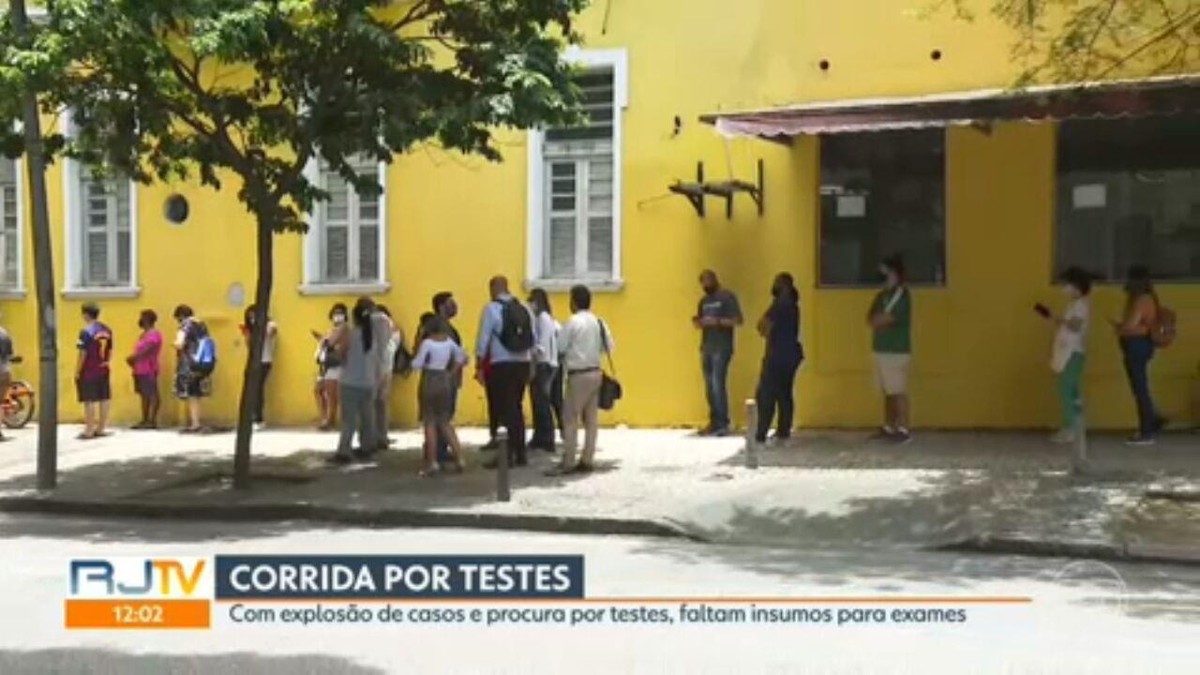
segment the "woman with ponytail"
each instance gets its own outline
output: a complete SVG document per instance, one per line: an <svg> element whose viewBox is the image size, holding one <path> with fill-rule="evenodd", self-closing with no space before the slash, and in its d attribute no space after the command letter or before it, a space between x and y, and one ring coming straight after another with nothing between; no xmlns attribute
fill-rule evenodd
<svg viewBox="0 0 1200 675"><path fill-rule="evenodd" d="M342 410L341 426L338 447L330 462L337 464L349 464L356 456L362 458L370 454L376 442L373 406L380 376L378 352L387 348L376 337L372 319L376 305L369 298L361 297L351 311L350 322L337 329L334 342L339 361L342 365L339 387ZM356 431L359 437L359 449L352 452L352 441Z"/></svg>

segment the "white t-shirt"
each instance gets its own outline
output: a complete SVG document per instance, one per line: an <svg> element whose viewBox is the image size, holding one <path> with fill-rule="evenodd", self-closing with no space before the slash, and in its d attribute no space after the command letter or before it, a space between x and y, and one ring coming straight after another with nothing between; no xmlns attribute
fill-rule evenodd
<svg viewBox="0 0 1200 675"><path fill-rule="evenodd" d="M547 311L536 315L534 322L534 335L535 339L534 352L535 363L548 364L556 369L558 365L558 351L557 334L559 329L558 324Z"/></svg>
<svg viewBox="0 0 1200 675"><path fill-rule="evenodd" d="M446 370L453 360L454 364L463 365L467 359L465 351L452 340L448 339L440 341L427 339L423 340L413 361L412 366L415 370L429 370L433 371Z"/></svg>
<svg viewBox="0 0 1200 675"><path fill-rule="evenodd" d="M273 363L278 335L277 325L272 320L268 324L268 329L267 333L264 337L264 341L261 359L262 364L271 364Z"/></svg>
<svg viewBox="0 0 1200 675"><path fill-rule="evenodd" d="M1086 298L1079 298L1072 301L1068 306L1063 317L1064 323L1058 327L1055 337L1053 356L1051 365L1055 372L1062 372L1072 355L1076 353L1082 354L1086 353L1086 342L1090 317L1090 304ZM1067 324L1077 319L1081 322L1078 331L1072 330Z"/></svg>

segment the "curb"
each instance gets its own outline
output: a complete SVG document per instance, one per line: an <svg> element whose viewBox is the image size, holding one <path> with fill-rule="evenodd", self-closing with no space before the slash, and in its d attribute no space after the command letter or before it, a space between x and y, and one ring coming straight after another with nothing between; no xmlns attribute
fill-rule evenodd
<svg viewBox="0 0 1200 675"><path fill-rule="evenodd" d="M0 497L0 513L20 513L118 519L139 519L226 522L302 521L372 527L447 528L523 531L568 534L634 536L683 539L704 543L703 538L672 524L656 520L589 517L382 509L376 510L321 506L307 503L287 504L242 504L238 505L158 503L130 501L98 501L72 500L41 497Z"/></svg>
<svg viewBox="0 0 1200 675"><path fill-rule="evenodd" d="M1200 502L1200 489L1186 490L1152 489L1146 491L1144 496L1148 499L1179 502L1186 503L1196 503Z"/></svg>
<svg viewBox="0 0 1200 675"><path fill-rule="evenodd" d="M1005 537L978 536L926 549L934 551L988 554L1005 554L1038 557L1083 558L1113 562L1180 565L1200 567L1200 548L1189 549L1129 544L1124 545L1080 542L1040 540Z"/></svg>

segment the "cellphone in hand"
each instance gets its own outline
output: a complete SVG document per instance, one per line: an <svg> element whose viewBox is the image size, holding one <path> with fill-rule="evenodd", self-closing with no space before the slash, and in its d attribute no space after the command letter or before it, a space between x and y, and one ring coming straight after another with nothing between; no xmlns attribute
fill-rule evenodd
<svg viewBox="0 0 1200 675"><path fill-rule="evenodd" d="M1041 303L1037 303L1034 307L1034 311L1038 314L1044 318L1048 318L1051 316L1051 312L1048 307Z"/></svg>

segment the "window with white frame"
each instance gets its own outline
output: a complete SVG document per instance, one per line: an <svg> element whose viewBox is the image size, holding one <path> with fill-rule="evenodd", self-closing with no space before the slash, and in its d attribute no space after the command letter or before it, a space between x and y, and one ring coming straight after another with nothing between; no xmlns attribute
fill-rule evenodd
<svg viewBox="0 0 1200 675"><path fill-rule="evenodd" d="M128 179L97 175L92 167L80 166L79 173L78 205L80 217L77 244L80 248L79 285L85 288L120 287L132 285L133 236L132 187Z"/></svg>
<svg viewBox="0 0 1200 675"><path fill-rule="evenodd" d="M540 163L540 176L535 175L541 204L531 200L531 208L541 208L533 217L536 228L530 235L537 238L532 254L539 256L531 276L549 281L610 280L619 277L618 260L620 208L619 195L620 124L624 93L623 59L605 57L584 60L585 69L575 78L581 93L585 122L575 127L547 129L535 137L540 155L530 160Z"/></svg>
<svg viewBox="0 0 1200 675"><path fill-rule="evenodd" d="M0 159L0 289L13 290L21 287L21 246L20 215L21 203L19 175L20 162Z"/></svg>
<svg viewBox="0 0 1200 675"><path fill-rule="evenodd" d="M319 170L318 182L321 188L329 193L329 200L318 203L316 222L311 236L315 237L317 263L313 282L328 284L377 284L383 282L383 194L360 193L352 183L333 170L323 166ZM350 162L363 179L379 182L382 174L380 163L363 159Z"/></svg>

